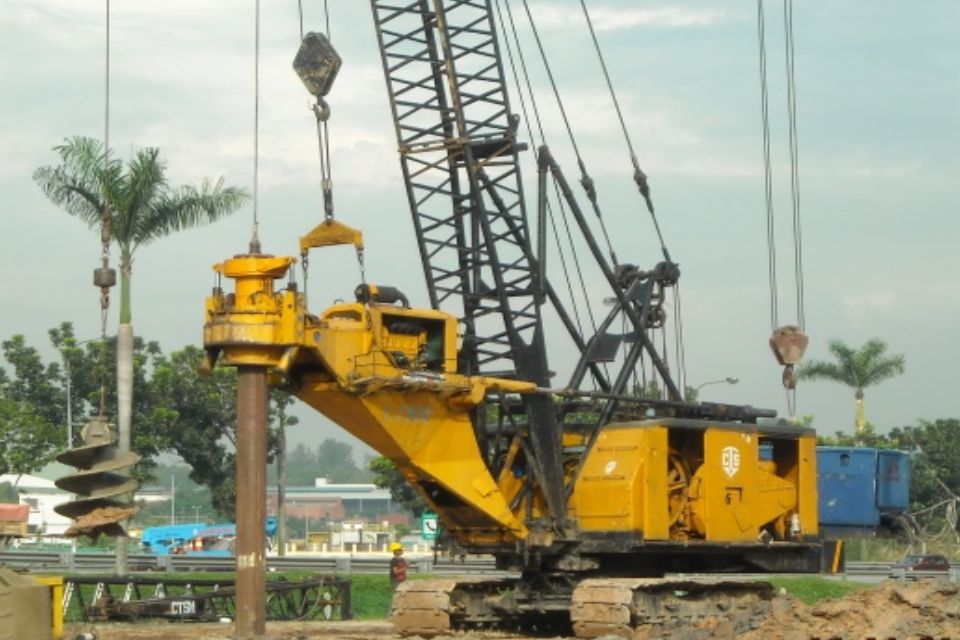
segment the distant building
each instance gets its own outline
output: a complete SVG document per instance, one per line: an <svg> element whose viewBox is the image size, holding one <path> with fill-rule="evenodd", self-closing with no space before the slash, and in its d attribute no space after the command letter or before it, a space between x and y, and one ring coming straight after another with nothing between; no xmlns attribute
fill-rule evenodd
<svg viewBox="0 0 960 640"><path fill-rule="evenodd" d="M388 490L379 488L372 484L332 484L325 478L316 478L314 486L287 487L285 493L285 512L288 517L334 520L339 521L347 519L364 519L378 522L396 518L396 507ZM267 505L268 515L276 515L277 497L277 486L268 487Z"/></svg>
<svg viewBox="0 0 960 640"><path fill-rule="evenodd" d="M53 481L36 476L25 474L0 475L0 483L6 482L11 484L17 492L19 497L19 503L29 505L28 532L32 534L38 534L52 536L62 535L73 521L54 512L54 506L73 500L73 494L65 492L56 487Z"/></svg>
<svg viewBox="0 0 960 640"><path fill-rule="evenodd" d="M29 505L30 511L28 522L28 531L31 535L60 536L73 524L72 520L58 514L53 510L56 506L74 500L76 495L57 488L53 480L27 474L0 475L0 483L6 482L13 486L19 497L19 503ZM135 502L169 501L170 496L169 492L144 490L135 493ZM76 473L72 468L62 467L69 472Z"/></svg>

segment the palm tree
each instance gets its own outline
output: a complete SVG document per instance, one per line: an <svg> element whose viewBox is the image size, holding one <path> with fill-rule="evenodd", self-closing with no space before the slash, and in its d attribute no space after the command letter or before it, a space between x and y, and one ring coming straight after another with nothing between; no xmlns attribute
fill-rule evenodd
<svg viewBox="0 0 960 640"><path fill-rule="evenodd" d="M875 338L868 341L859 349L854 349L840 340L830 341L829 349L835 358L836 362L812 361L798 367L798 379L824 379L839 382L855 389L856 411L855 425L857 435L863 435L866 425L864 409L864 389L905 372L905 357L900 354L887 355L887 344L881 340Z"/></svg>
<svg viewBox="0 0 960 640"><path fill-rule="evenodd" d="M39 167L34 173L34 179L51 201L94 228L101 225L105 209L110 211L110 237L119 247L120 295L117 347L118 449L129 452L133 381L133 333L130 295L133 257L138 248L177 231L214 221L235 211L248 197L245 191L236 187L225 187L222 178L214 183L206 180L198 187L188 185L172 188L165 177L166 163L162 161L156 148L139 149L126 166L95 139L77 136L54 148L60 157L60 165Z"/></svg>

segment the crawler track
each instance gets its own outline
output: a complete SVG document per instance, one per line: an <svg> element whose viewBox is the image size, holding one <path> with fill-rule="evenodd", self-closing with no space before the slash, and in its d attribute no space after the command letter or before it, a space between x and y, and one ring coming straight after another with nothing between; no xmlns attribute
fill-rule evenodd
<svg viewBox="0 0 960 640"><path fill-rule="evenodd" d="M770 583L750 581L647 579L589 579L581 582L574 591L570 611L572 625L576 637L586 639L612 635L627 638L658 637L674 631L700 629L708 633L721 629L738 634L759 626L770 611L774 591Z"/></svg>
<svg viewBox="0 0 960 640"><path fill-rule="evenodd" d="M769 583L745 580L713 580L620 578L616 579L585 579L564 596L552 593L553 606L540 609L539 617L554 630L558 611L569 617L569 628L577 638L588 639L611 635L626 638L655 638L681 630L690 638L708 638L715 632L735 635L758 627L770 613L774 589ZM405 636L431 637L469 629L494 628L504 630L521 627L548 628L538 617L536 601L541 594L531 592L531 587L514 580L451 578L406 582L395 594L391 616L396 632Z"/></svg>

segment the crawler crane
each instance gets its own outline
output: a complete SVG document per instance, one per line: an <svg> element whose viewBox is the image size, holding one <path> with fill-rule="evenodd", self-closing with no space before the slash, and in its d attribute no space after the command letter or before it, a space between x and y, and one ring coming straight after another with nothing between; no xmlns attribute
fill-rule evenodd
<svg viewBox="0 0 960 640"><path fill-rule="evenodd" d="M776 413L747 406L686 402L650 335L664 323L667 294L681 273L668 254L650 269L617 262L606 254L548 147L535 152L540 179L535 231L528 221L519 168L518 120L509 105L493 6L488 0L371 1L400 154L400 161L426 283L428 305L416 308L398 289L367 283L355 287L355 299L312 314L297 283L281 284L297 259L252 253L225 260L215 271L236 283L233 294L218 286L207 301L204 334L207 363L259 370L393 462L441 520L448 542L461 552L492 554L511 579L411 581L395 597L393 619L402 632L432 635L463 627L569 624L580 637L630 633L642 625L663 628L711 616L731 616L771 597L766 582L664 578L667 573L820 572L836 567L838 546L818 536L814 431L806 428L757 424ZM593 329L581 329L546 270L547 186L553 180L613 303ZM301 256L318 247L348 243L363 251L361 233L329 217L300 239ZM640 365L653 369L667 397L647 397L633 386ZM576 362L568 378L558 381L547 356L565 348ZM563 338L547 345L544 327L547 314L562 328Z"/></svg>

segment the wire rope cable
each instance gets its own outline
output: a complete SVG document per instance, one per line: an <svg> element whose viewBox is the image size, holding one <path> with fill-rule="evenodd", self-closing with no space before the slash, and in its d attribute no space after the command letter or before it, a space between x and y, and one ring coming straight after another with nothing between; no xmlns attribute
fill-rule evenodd
<svg viewBox="0 0 960 640"><path fill-rule="evenodd" d="M502 29L506 36L506 26L503 19L504 7L509 20L513 46L511 46L509 37L503 38L507 44L508 58L520 98L526 126L531 140L534 138L526 108L526 101L523 97L523 90L513 54L514 47L517 53L516 58L519 62L540 138L541 144L546 144L546 136L519 36L509 0L503 0L503 5L497 0L498 15ZM584 298L584 304L595 334L598 326L588 298L585 282L577 251L575 247L566 209L559 194L559 188L554 179L553 186L570 248L570 254L580 284L581 292ZM548 214L570 299L579 333L583 335L583 325L580 314L579 305L574 294L567 263L566 254L558 232L555 213L548 201Z"/></svg>
<svg viewBox="0 0 960 640"><path fill-rule="evenodd" d="M638 189L646 204L665 259L669 262L671 261L655 211L651 196L647 175L640 168L633 143L624 118L618 97L614 88L608 68L588 9L584 0L579 0L603 74L609 92L616 111L617 116L629 153L632 166L634 170L633 177Z"/></svg>
<svg viewBox="0 0 960 640"><path fill-rule="evenodd" d="M685 354L684 331L682 313L682 303L679 283L676 283L673 288L673 292L675 353L675 360L677 364L677 384L686 397L687 374Z"/></svg>
<svg viewBox="0 0 960 640"><path fill-rule="evenodd" d="M105 0L105 54L104 77L104 134L102 196L103 200L103 209L101 221L101 268L105 271L109 269L112 217L110 206L109 181L110 163L110 91L111 69L110 65L111 55L110 49L111 41L111 7L110 0ZM107 332L108 312L110 303L109 286L100 286L101 356L99 402L99 416L105 416L107 388L106 377L106 364L108 352Z"/></svg>
<svg viewBox="0 0 960 640"><path fill-rule="evenodd" d="M765 20L763 0L757 0L757 20L759 51L759 67L761 102L761 113L765 194L766 226L767 235L768 281L770 297L770 313L771 331L778 329L778 298L776 252L776 241L772 178L772 168L770 144L769 105L767 75Z"/></svg>
<svg viewBox="0 0 960 640"><path fill-rule="evenodd" d="M570 141L577 159L577 163L581 172L580 183L587 195L599 223L611 260L615 267L619 264L608 233L597 198L596 186L594 181L588 173L561 96L550 64L534 18L527 0L522 0L525 11L542 61L562 119Z"/></svg>
<svg viewBox="0 0 960 640"><path fill-rule="evenodd" d="M260 0L255 0L255 30L254 75L254 96L253 151L253 216L252 235L250 243L250 254L260 254L259 225L259 115L260 81L259 73L260 59L260 29L261 25Z"/></svg>
<svg viewBox="0 0 960 640"><path fill-rule="evenodd" d="M801 221L798 136L796 96L796 74L793 20L793 0L784 0L784 15L785 49L789 130L789 142L791 173L791 183L795 288L797 313L797 321L801 330L805 330L804 287L802 249L802 228Z"/></svg>

